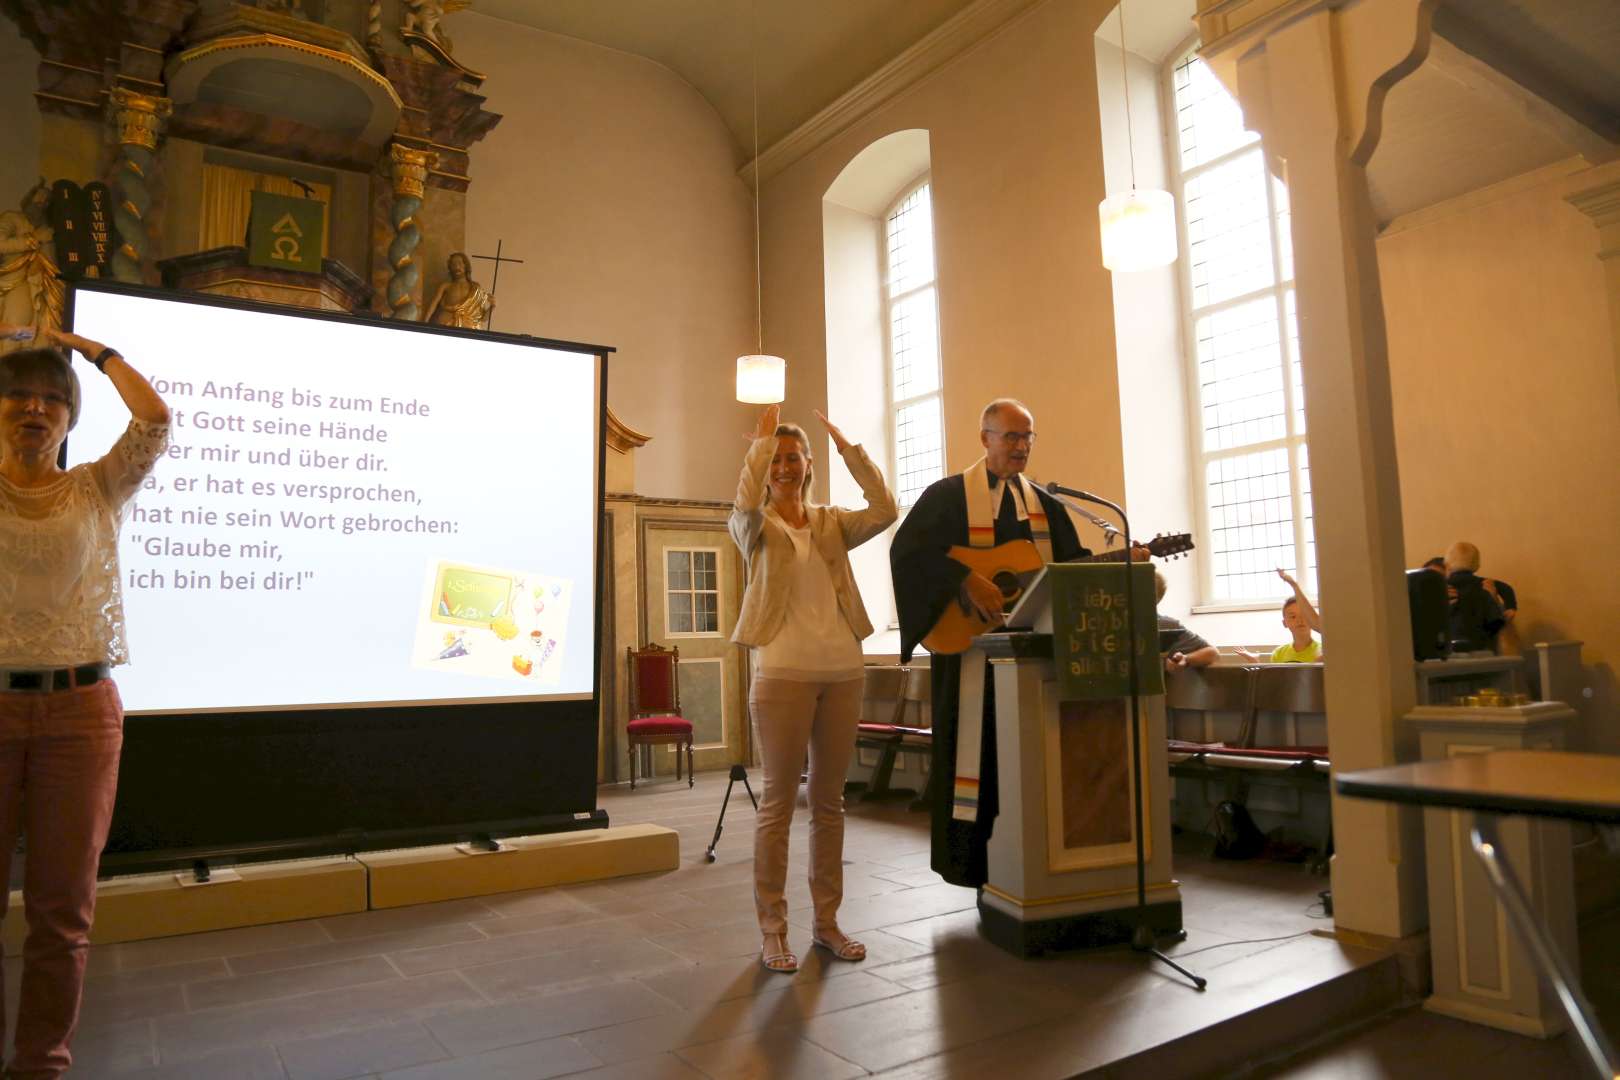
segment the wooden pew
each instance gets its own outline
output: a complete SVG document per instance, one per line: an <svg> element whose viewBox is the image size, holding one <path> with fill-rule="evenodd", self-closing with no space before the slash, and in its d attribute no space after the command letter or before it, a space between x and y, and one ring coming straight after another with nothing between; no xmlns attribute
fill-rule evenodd
<svg viewBox="0 0 1620 1080"><path fill-rule="evenodd" d="M1226 798L1246 803L1250 782L1281 783L1301 791L1326 793L1330 763L1326 743L1324 690L1321 664L1267 665L1255 666L1220 666L1176 672L1167 677L1167 705L1171 711L1171 732L1170 749L1171 775L1187 779L1220 780L1226 785ZM1330 815L1325 815L1318 862L1322 866L1331 850ZM1191 731L1183 718L1191 715L1197 722L1202 739L1186 739ZM1302 733L1321 736L1320 741L1300 739Z"/></svg>

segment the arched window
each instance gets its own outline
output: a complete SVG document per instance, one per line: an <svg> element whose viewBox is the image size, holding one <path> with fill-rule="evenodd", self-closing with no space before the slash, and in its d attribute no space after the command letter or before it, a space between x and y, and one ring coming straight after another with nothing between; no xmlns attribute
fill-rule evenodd
<svg viewBox="0 0 1620 1080"><path fill-rule="evenodd" d="M852 158L826 192L823 201L823 237L828 414L852 441L861 443L882 470L905 508L913 503L924 487L943 473L939 322L935 277L928 131L908 128L875 140ZM851 566L877 633L865 643L869 651L895 651L898 639L883 630L896 624L888 559L889 533L851 551ZM841 467L827 470L830 499L840 505L860 504L860 489Z"/></svg>
<svg viewBox="0 0 1620 1080"><path fill-rule="evenodd" d="M927 486L944 475L941 376L931 188L926 176L899 197L885 215L885 258L883 287L887 332L889 430L895 491L901 506L910 507Z"/></svg>
<svg viewBox="0 0 1620 1080"><path fill-rule="evenodd" d="M1192 49L1168 64L1173 175L1185 231L1181 283L1188 352L1188 394L1192 415L1193 491L1199 494L1200 546L1204 552L1202 598L1210 606L1269 601L1287 592L1275 568L1291 569L1308 592L1316 592L1316 567L1305 412L1296 315L1287 189L1269 170L1260 136L1244 129L1241 108Z"/></svg>

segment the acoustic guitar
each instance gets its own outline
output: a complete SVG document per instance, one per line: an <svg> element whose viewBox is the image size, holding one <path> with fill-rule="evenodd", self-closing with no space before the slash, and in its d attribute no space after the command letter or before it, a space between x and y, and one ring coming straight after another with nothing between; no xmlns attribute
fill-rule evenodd
<svg viewBox="0 0 1620 1080"><path fill-rule="evenodd" d="M947 553L950 557L995 583L1003 595L1003 613L1009 612L1021 597L1028 582L1045 565L1035 544L1031 540L1018 539L988 549L954 545ZM951 602L922 642L931 653L948 655L962 653L970 647L974 637L994 629L996 625L982 618L958 597ZM1195 546L1189 533L1158 536L1138 546L1146 547L1155 558L1167 558L1192 550ZM1126 561L1127 553L1122 550L1084 557L1074 562Z"/></svg>

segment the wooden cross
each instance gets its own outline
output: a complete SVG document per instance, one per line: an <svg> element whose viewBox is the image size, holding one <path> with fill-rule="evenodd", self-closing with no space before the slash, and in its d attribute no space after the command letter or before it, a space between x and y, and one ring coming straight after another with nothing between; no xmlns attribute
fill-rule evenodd
<svg viewBox="0 0 1620 1080"><path fill-rule="evenodd" d="M501 264L507 262L522 265L525 260L502 256L503 240L498 239L496 252L493 256L473 254L473 258L492 261L496 264L490 288L490 296L492 304L495 298ZM489 322L485 329L492 329L493 317L493 305L492 307Z"/></svg>

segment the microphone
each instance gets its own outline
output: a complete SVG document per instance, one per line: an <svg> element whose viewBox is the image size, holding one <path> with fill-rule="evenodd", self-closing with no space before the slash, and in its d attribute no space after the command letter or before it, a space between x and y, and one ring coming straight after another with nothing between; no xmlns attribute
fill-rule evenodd
<svg viewBox="0 0 1620 1080"><path fill-rule="evenodd" d="M1055 481L1051 481L1045 486L1048 493L1055 495L1063 495L1111 507L1114 505L1110 501L1091 493L1062 485Z"/></svg>

